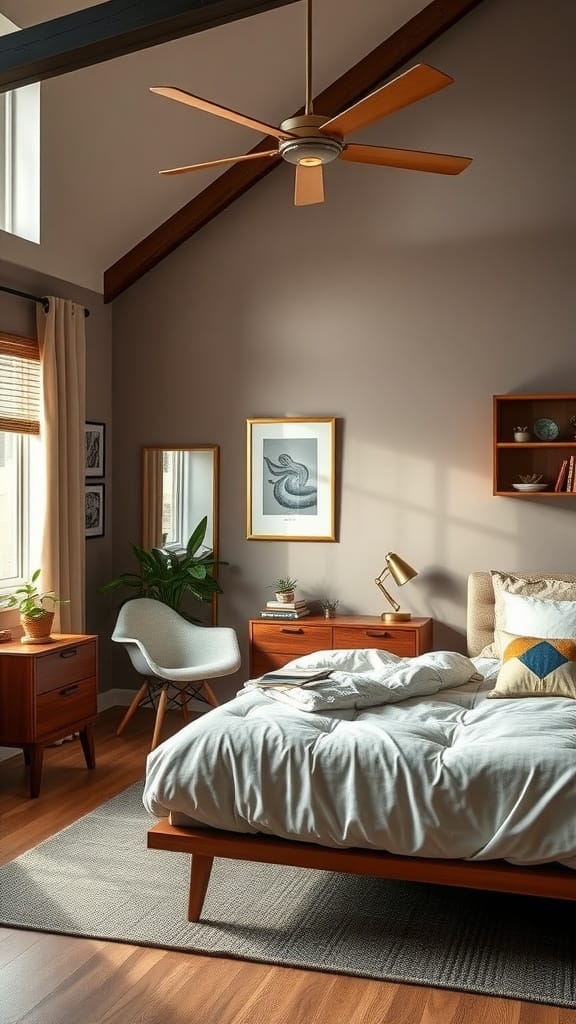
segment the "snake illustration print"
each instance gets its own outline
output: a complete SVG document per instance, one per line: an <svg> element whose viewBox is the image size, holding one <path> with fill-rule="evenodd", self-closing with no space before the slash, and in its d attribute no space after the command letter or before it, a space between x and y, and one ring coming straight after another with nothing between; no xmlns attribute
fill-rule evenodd
<svg viewBox="0 0 576 1024"><path fill-rule="evenodd" d="M295 462L289 454L280 454L277 463L272 462L268 457L264 456L264 460L273 479L267 481L273 485L274 498L284 508L293 510L314 507L317 503L317 487L308 484L309 474L308 468L304 464Z"/></svg>

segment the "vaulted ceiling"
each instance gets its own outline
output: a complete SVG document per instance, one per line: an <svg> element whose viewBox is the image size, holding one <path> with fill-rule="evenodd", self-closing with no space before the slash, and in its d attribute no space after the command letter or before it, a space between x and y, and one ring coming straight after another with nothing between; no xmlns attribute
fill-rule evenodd
<svg viewBox="0 0 576 1024"><path fill-rule="evenodd" d="M175 85L275 125L303 106L305 82L305 4L290 3L269 11L46 80L43 85L43 247L24 250L30 265L114 297L232 199L236 187L242 192L247 184L228 176L228 184L209 187L218 176L214 170L171 178L160 178L157 170L247 152L260 140L256 132L151 95L149 86ZM423 10L434 7L435 20L450 23L481 0L386 0L357 0L353 6L340 0L314 0L313 91L316 96ZM1 12L24 28L97 5L86 0L0 0ZM398 47L379 51L383 79L398 68ZM379 73L372 62L365 80L367 89L376 87ZM410 38L418 51L418 33L404 36L405 60L411 57ZM0 240L0 254L19 262L21 249L6 253L6 238ZM420 42L424 46L435 37L432 23ZM348 105L358 85L346 83ZM331 104L338 110L338 93L331 93Z"/></svg>

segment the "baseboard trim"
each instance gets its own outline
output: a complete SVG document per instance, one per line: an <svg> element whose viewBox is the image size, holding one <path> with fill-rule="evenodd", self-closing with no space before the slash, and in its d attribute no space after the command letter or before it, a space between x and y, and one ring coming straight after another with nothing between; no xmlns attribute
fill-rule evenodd
<svg viewBox="0 0 576 1024"><path fill-rule="evenodd" d="M98 712L106 711L114 707L128 707L132 701L136 691L131 689L114 688L98 694ZM206 713L210 708L200 701L192 699L189 703L189 710L198 714ZM11 747L0 747L0 762L17 755L19 748Z"/></svg>

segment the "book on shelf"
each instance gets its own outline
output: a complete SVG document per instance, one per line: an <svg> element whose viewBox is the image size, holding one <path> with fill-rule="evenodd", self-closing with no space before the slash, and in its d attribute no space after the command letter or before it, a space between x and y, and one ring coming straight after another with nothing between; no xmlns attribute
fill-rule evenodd
<svg viewBox="0 0 576 1024"><path fill-rule="evenodd" d="M568 466L566 481L566 492L573 492L575 462L574 455L571 455L569 459Z"/></svg>
<svg viewBox="0 0 576 1024"><path fill-rule="evenodd" d="M319 670L315 671L310 669L286 668L270 672L265 674L257 680L257 685L262 688L280 686L311 686L330 677L332 670Z"/></svg>
<svg viewBox="0 0 576 1024"><path fill-rule="evenodd" d="M275 600L269 600L265 603L267 608L283 610L296 610L307 606L307 602L303 599L299 599L291 602L282 602Z"/></svg>
<svg viewBox="0 0 576 1024"><path fill-rule="evenodd" d="M567 475L568 467L568 459L566 458L562 460L562 461L555 484L554 489L555 492L560 492L563 486Z"/></svg>
<svg viewBox="0 0 576 1024"><path fill-rule="evenodd" d="M260 613L260 617L265 618L284 620L295 620L310 614L310 610L307 608L292 610L285 610L265 608Z"/></svg>

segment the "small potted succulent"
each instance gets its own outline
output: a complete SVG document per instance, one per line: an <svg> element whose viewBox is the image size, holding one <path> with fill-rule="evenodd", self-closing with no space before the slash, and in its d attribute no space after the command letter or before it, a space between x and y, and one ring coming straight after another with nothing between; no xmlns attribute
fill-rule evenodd
<svg viewBox="0 0 576 1024"><path fill-rule="evenodd" d="M295 595L295 589L297 585L297 580L289 577L277 577L271 586L275 593L275 599L281 603L290 603L294 601Z"/></svg>
<svg viewBox="0 0 576 1024"><path fill-rule="evenodd" d="M326 598L326 599L321 600L320 604L325 618L334 618L339 604L339 600L330 599Z"/></svg>
<svg viewBox="0 0 576 1024"><path fill-rule="evenodd" d="M520 425L518 426L513 426L513 435L515 441L521 443L530 441L531 436L527 425L524 426Z"/></svg>
<svg viewBox="0 0 576 1024"><path fill-rule="evenodd" d="M38 644L51 642L51 630L53 622L55 605L69 603L68 599L58 599L53 591L39 592L37 585L41 570L36 569L30 580L17 589L14 594L2 599L1 606L5 608L17 608L20 613L20 621L24 634L21 638L21 642L25 644ZM45 602L51 602L51 608L45 607Z"/></svg>

